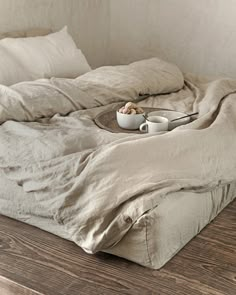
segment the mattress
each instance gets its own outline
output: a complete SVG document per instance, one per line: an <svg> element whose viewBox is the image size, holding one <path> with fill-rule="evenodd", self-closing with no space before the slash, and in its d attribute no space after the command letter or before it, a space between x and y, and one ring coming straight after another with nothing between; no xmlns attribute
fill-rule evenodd
<svg viewBox="0 0 236 295"><path fill-rule="evenodd" d="M223 187L220 187L210 192L197 193L182 191L170 194L165 197L159 206L154 208L140 217L133 226L119 243L104 252L116 255L150 268L159 269L168 261L185 245L205 227L210 221L216 217L219 212L233 200L236 195L236 182ZM7 216L32 225L61 237L70 240L69 236L62 225L55 222L50 212L36 202L34 194L25 194L20 186L17 186L14 182L7 180L0 172L0 185L1 189L0 196L0 213ZM31 202L27 202L27 198L31 198Z"/></svg>

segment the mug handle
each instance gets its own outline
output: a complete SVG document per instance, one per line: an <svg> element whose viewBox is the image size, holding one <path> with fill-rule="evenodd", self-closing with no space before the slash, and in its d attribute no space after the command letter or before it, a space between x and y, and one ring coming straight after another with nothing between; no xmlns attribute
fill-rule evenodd
<svg viewBox="0 0 236 295"><path fill-rule="evenodd" d="M144 123L140 125L139 130L144 133L148 131L147 130L148 124L146 123Z"/></svg>

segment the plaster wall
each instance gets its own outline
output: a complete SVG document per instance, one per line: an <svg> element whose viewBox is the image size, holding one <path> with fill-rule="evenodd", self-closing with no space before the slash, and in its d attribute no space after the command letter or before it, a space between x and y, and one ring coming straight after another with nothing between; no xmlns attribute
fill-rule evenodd
<svg viewBox="0 0 236 295"><path fill-rule="evenodd" d="M108 21L110 13L109 6L109 0L0 0L0 32L19 30L38 27L50 28L54 30L60 29L65 25L67 25L70 33L71 33L77 44L85 53L90 63L94 67L99 66L105 63L107 59L108 41L109 32Z"/></svg>
<svg viewBox="0 0 236 295"><path fill-rule="evenodd" d="M49 27L56 31L66 24L79 47L83 50L93 68L105 64L125 64L132 61L153 56L157 56L177 64L182 71L213 75L226 75L236 77L236 64L234 60L236 53L236 0L111 0L0 0L0 32L37 27Z"/></svg>
<svg viewBox="0 0 236 295"><path fill-rule="evenodd" d="M109 62L113 64L122 63L126 63L130 61L156 55L173 62L180 66L183 71L214 75L228 75L236 77L236 63L234 59L236 55L236 0L125 0L111 0L110 3L110 49Z"/></svg>

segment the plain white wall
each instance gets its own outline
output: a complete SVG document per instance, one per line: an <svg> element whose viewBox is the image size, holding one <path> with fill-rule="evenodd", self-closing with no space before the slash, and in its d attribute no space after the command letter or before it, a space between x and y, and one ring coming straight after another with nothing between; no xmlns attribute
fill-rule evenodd
<svg viewBox="0 0 236 295"><path fill-rule="evenodd" d="M214 75L228 75L236 77L236 63L234 59L236 56L236 0L118 0L110 0L110 58L108 62L113 64L122 63L126 63L138 59L156 55L173 62L180 66L183 71Z"/></svg>
<svg viewBox="0 0 236 295"><path fill-rule="evenodd" d="M49 27L56 30L67 24L71 33L79 46L83 50L91 65L95 67L105 64L121 64L136 60L153 56L158 56L175 63L185 72L193 72L203 74L236 76L236 64L234 60L236 53L236 0L0 0L0 32L37 27Z"/></svg>
<svg viewBox="0 0 236 295"><path fill-rule="evenodd" d="M86 56L93 67L103 65L107 59L108 42L109 32L108 21L110 12L109 5L109 0L0 0L0 32L3 32L38 27L44 27L56 30L61 29L64 25L68 25L69 30L79 47L85 52Z"/></svg>

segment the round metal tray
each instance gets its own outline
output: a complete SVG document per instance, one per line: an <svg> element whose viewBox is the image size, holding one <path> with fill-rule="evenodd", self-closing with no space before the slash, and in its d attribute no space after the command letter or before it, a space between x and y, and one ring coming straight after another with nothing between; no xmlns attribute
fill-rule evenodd
<svg viewBox="0 0 236 295"><path fill-rule="evenodd" d="M94 120L98 127L99 126L101 128L114 133L132 133L141 134L141 133L138 129L136 130L132 130L124 129L120 127L119 126L116 119L116 111L114 110L110 111L106 111L99 114L97 116ZM171 111L170 109L156 108L152 108L142 107L146 114L153 111L162 110L166 110Z"/></svg>

